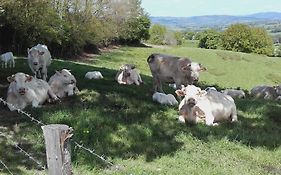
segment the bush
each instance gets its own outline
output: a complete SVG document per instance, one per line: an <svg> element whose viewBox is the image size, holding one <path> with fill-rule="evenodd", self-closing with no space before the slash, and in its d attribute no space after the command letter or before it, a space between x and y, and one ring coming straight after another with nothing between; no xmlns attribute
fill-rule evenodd
<svg viewBox="0 0 281 175"><path fill-rule="evenodd" d="M199 46L200 48L213 49L217 49L220 45L221 41L220 36L221 38L221 34L218 32L214 30L207 30L203 32L202 32L200 36L199 42Z"/></svg>
<svg viewBox="0 0 281 175"><path fill-rule="evenodd" d="M243 24L235 24L233 25L232 25L223 33L222 38L222 45L223 49L235 51L239 52L254 53L270 55L272 55L273 51L273 43L271 38L264 29L258 28L253 28L247 25Z"/></svg>
<svg viewBox="0 0 281 175"><path fill-rule="evenodd" d="M158 44L160 45L165 44L165 35L167 31L166 27L159 24L156 24L152 26L149 31L150 36L150 40L149 41L153 44Z"/></svg>

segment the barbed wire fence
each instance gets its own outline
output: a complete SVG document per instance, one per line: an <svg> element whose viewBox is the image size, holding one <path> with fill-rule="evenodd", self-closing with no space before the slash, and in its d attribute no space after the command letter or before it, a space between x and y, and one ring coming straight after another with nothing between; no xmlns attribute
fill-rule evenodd
<svg viewBox="0 0 281 175"><path fill-rule="evenodd" d="M112 167L115 165L110 161L108 160L104 154L101 155L97 153L95 149L91 149L86 147L82 144L80 144L76 141L74 140L70 140L74 142L75 146L76 146L80 149L85 151L98 158L104 162L104 164L108 166ZM17 110L14 111L16 112L23 115L29 119L34 123L39 126L43 126L46 125L46 124L32 116L31 114L18 108L4 100L4 99L0 97L0 105L1 103L4 104L6 106L10 106ZM14 146L21 152L29 159L36 163L39 168L45 171L47 171L46 166L43 166L42 163L33 157L23 149L15 142L13 141L4 134L1 132L0 131L0 136L4 136L5 138L10 140L13 146ZM9 173L13 175L13 174L9 169L4 162L0 160L0 162L5 168ZM113 168L119 170L120 169L119 165Z"/></svg>

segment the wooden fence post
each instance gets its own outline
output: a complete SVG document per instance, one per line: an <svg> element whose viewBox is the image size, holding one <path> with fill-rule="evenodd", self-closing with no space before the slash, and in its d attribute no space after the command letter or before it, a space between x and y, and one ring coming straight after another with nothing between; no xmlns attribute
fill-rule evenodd
<svg viewBox="0 0 281 175"><path fill-rule="evenodd" d="M52 124L50 125L46 125L42 126L45 141L48 169L48 175L72 175L71 160L71 152L69 139L73 134L71 133L73 129L66 125L56 124Z"/></svg>

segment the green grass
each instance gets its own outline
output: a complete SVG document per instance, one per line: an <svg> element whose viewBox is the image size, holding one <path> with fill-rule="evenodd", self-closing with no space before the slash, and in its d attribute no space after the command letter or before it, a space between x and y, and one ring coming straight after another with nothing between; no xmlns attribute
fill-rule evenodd
<svg viewBox="0 0 281 175"><path fill-rule="evenodd" d="M102 54L93 60L89 60L82 63L67 61L54 60L49 70L49 75L53 74L55 70L66 68L70 69L77 79L79 88L82 92L77 96L64 98L61 103L45 105L41 108L36 109L28 107L26 111L46 123L62 123L73 127L74 131L73 139L81 142L88 147L95 149L97 153L106 155L114 164L119 166L121 170L114 170L106 167L102 161L86 152L73 146L72 155L74 174L90 175L95 174L132 174L136 175L143 174L251 174L281 174L281 168L281 127L281 104L273 101L255 100L249 98L236 101L238 112L239 122L235 124L222 124L216 127L211 127L201 124L194 126L182 125L177 122L177 107L160 106L152 101L152 79L146 60L151 53L158 52L181 56L187 56L207 67L208 71L201 73L200 86L215 86L219 88L232 87L240 87L247 90L258 84L275 84L281 82L281 59L251 54L247 54L216 50L209 50L185 47L142 48L122 47L111 52ZM10 135L14 141L18 141L21 146L42 162L46 162L45 158L44 141L41 128L25 117L9 111L5 106L0 105L0 122L2 127L0 131ZM33 162L28 160L20 153L4 138L0 137L0 152L1 158L15 174L25 174L42 173ZM122 63L133 63L137 65L145 84L140 86L129 86L119 85L113 80L116 73ZM17 59L16 68L1 70L0 83L5 83L5 78L10 75L19 71L31 73L24 59ZM100 70L105 78L101 80L86 80L84 76L86 71ZM173 90L165 85L164 91L173 93ZM0 164L0 174L8 174ZM1 89L0 95L5 97L6 93L5 89Z"/></svg>

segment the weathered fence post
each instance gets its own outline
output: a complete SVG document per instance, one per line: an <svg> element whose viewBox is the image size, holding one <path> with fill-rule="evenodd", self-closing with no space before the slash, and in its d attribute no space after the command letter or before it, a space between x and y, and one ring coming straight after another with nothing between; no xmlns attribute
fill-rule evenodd
<svg viewBox="0 0 281 175"><path fill-rule="evenodd" d="M56 124L52 124L50 125L46 125L42 126L45 141L48 169L48 175L72 175L71 160L71 156L69 138L74 134L71 134L72 130L73 129L66 125Z"/></svg>

